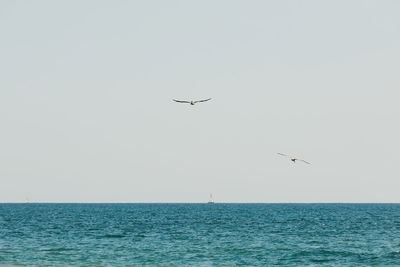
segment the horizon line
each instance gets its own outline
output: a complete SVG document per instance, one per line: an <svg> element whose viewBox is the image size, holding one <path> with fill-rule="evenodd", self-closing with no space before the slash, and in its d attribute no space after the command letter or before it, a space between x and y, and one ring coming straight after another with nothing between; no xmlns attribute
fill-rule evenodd
<svg viewBox="0 0 400 267"><path fill-rule="evenodd" d="M0 202L0 206L2 204L400 204L400 202L215 202L211 203L205 202L34 202L28 201L30 202Z"/></svg>

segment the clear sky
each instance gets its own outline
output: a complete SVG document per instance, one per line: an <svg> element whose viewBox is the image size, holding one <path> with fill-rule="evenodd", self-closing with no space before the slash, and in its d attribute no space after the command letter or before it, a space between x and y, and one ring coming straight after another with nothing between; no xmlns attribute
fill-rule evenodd
<svg viewBox="0 0 400 267"><path fill-rule="evenodd" d="M400 168L398 155L400 148L400 1L377 0L293 1L98 1L28 1L2 0L0 8L0 202L193 202L204 202L212 192L216 202L400 202ZM212 97L212 101L193 106L175 103L171 99L198 99ZM276 152L292 154L310 161L311 165L291 162Z"/></svg>

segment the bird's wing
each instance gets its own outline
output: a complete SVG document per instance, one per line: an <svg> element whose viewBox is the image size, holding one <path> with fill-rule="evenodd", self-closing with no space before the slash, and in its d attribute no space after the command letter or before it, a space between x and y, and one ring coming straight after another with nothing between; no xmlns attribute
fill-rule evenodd
<svg viewBox="0 0 400 267"><path fill-rule="evenodd" d="M297 160L304 162L308 164L312 164L304 160L300 159Z"/></svg>
<svg viewBox="0 0 400 267"><path fill-rule="evenodd" d="M285 156L289 157L291 156L281 153L276 153L283 156Z"/></svg>
<svg viewBox="0 0 400 267"><path fill-rule="evenodd" d="M211 100L211 98L207 99L201 100L195 101L194 102L194 103L205 102Z"/></svg>
<svg viewBox="0 0 400 267"><path fill-rule="evenodd" d="M173 101L180 103L191 103L188 101L184 101L173 99Z"/></svg>

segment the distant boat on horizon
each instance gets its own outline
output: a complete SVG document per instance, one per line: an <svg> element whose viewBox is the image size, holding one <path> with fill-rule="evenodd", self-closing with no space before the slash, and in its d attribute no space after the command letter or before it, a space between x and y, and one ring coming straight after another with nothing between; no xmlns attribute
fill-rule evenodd
<svg viewBox="0 0 400 267"><path fill-rule="evenodd" d="M210 196L210 197L208 201L208 204L214 204L215 203L213 197L211 193Z"/></svg>

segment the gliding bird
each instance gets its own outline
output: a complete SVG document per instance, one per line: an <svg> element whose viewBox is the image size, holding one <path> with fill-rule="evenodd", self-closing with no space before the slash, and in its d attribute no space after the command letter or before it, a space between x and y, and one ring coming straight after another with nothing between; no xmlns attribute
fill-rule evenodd
<svg viewBox="0 0 400 267"><path fill-rule="evenodd" d="M180 103L187 103L191 105L195 105L196 103L205 102L211 100L211 98L209 98L207 99L195 101L191 100L192 101L185 101L173 99L173 101Z"/></svg>
<svg viewBox="0 0 400 267"><path fill-rule="evenodd" d="M304 160L296 158L293 156L288 155L281 153L276 153L282 156L284 156L289 157L291 161L293 161L294 164L296 161L297 159L297 161L301 161L308 164L312 164Z"/></svg>

